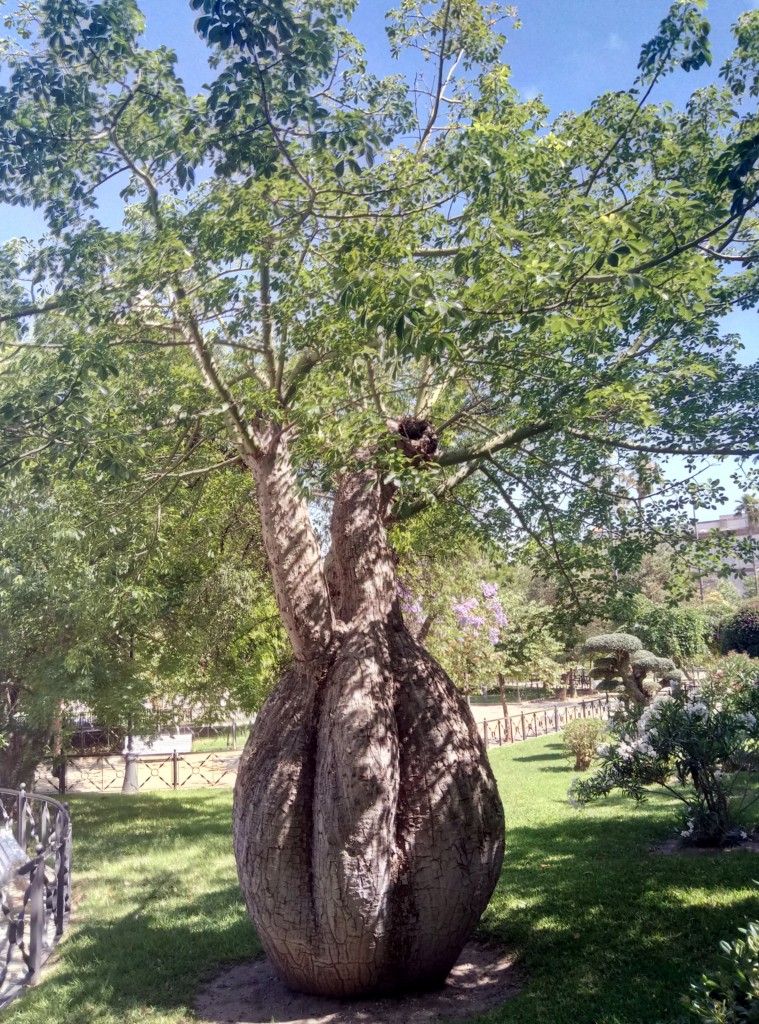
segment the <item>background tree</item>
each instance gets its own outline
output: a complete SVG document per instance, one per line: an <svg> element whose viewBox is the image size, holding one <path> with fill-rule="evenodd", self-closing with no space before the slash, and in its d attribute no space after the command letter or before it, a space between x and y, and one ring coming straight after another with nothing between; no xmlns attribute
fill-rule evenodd
<svg viewBox="0 0 759 1024"><path fill-rule="evenodd" d="M17 242L2 249L0 322L7 368L36 367L33 386L8 384L1 458L6 467L45 452L60 474L92 446L118 468L129 464L115 416L88 423L89 395L119 349L160 366L149 393L155 436L169 447L194 420L221 463L240 458L252 477L276 599L295 657L260 715L239 773L235 801L235 841L242 887L269 957L294 987L346 995L441 983L493 889L502 862L503 822L494 782L471 717L446 674L403 625L387 529L452 493L478 526L510 548L529 536L544 573L560 573L562 601L582 603L576 580L594 600L637 564L663 523L683 522L682 497L673 492L631 503L618 501L618 472L643 456L755 455L756 369L737 362L738 339L719 335L718 317L756 297L756 158L759 16L744 14L721 83L698 89L682 112L650 101L657 81L677 69L697 70L710 60L707 23L698 4L674 4L643 53L632 89L603 96L586 112L551 119L540 101L521 102L500 59L499 7L463 0L403 4L388 23L393 48L418 54L431 76L428 108L402 78L377 79L344 25L351 0L308 0L303 4L192 0L214 64L207 96L188 96L169 50L141 45L142 19L131 0L31 2L10 17L0 98L0 200L42 207L50 230L38 243ZM121 176L125 215L116 228L97 215L99 189ZM310 494L330 510L331 553L324 559L307 500ZM185 382L178 409L166 404L165 379ZM122 502L133 480L117 469Z"/></svg>
<svg viewBox="0 0 759 1024"><path fill-rule="evenodd" d="M672 660L678 666L693 666L706 650L706 623L703 615L698 608L683 606L672 607L656 604L640 595L635 601L633 613L629 622L629 627L645 646Z"/></svg>
<svg viewBox="0 0 759 1024"><path fill-rule="evenodd" d="M726 654L732 651L746 654L755 658L759 658L759 600L754 599L745 603L733 616L724 623L721 632L721 644L722 652Z"/></svg>
<svg viewBox="0 0 759 1024"><path fill-rule="evenodd" d="M74 479L50 478L44 457L21 464L0 490L4 516L0 538L0 671L13 698L13 742L6 747L4 779L27 780L71 705L83 704L112 727L151 733L164 723L155 709L163 705L173 721L187 705L206 707L216 716L223 692L230 711L258 709L289 652L279 621L261 543L259 523L248 475L233 465L213 478L202 473L203 453L195 453L178 475L161 478L160 468L170 455L156 448L150 453L157 478L144 484L139 502L102 501L110 476L99 451L81 456ZM138 415L119 419L124 435L144 429ZM91 405L91 421L97 420L97 405Z"/></svg>
<svg viewBox="0 0 759 1024"><path fill-rule="evenodd" d="M736 512L747 517L749 533L752 537L759 534L759 496L752 494L744 494ZM752 544L750 554L752 566L752 575L747 588L749 596L759 597L759 568L757 562L757 543L754 539Z"/></svg>

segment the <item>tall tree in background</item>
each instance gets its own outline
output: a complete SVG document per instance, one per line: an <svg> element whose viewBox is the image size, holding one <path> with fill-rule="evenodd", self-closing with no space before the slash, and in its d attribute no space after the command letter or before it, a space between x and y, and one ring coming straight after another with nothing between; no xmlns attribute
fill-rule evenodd
<svg viewBox="0 0 759 1024"><path fill-rule="evenodd" d="M759 497L755 494L744 494L738 507L737 513L746 516L749 535L752 543L751 554L753 574L752 572L752 581L751 596L759 597L759 569L757 563L756 536L759 531Z"/></svg>
<svg viewBox="0 0 759 1024"><path fill-rule="evenodd" d="M257 711L288 655L287 642L280 625L260 537L260 525L249 476L239 463L214 476L203 475L203 453L193 453L179 473L149 481L128 501L103 496L112 488L103 451L80 458L74 474L53 476L44 460L26 462L4 480L0 494L3 516L0 532L0 687L4 701L0 715L0 729L9 740L0 754L0 772L6 783L27 782L72 704L83 703L105 724L117 729L128 724L148 735L189 705L216 713L223 693L228 711ZM124 454L130 446L129 434L140 434L141 421L123 411L119 420ZM172 454L152 446L147 457L159 465ZM97 400L90 401L90 425L99 422ZM190 424L184 442L192 447L196 424ZM119 376L119 387L134 386L125 373Z"/></svg>
<svg viewBox="0 0 759 1024"><path fill-rule="evenodd" d="M387 528L453 493L473 522L501 538L528 537L575 602L579 577L591 591L641 558L646 533L682 510L676 490L644 503L619 503L618 472L642 457L754 455L757 371L736 362L738 339L719 337L717 317L756 298L757 116L750 101L759 91L759 13L744 14L721 84L699 89L682 112L650 102L658 80L677 69L697 70L711 59L701 4L676 3L644 50L633 89L603 96L586 112L551 120L540 100L523 103L510 85L497 23L511 12L472 0L404 1L388 22L395 52L416 53L429 79L375 78L345 25L353 0L253 3L238 0L191 0L211 52L212 82L206 95L187 95L169 49L141 46L142 20L132 0L31 0L11 22L0 101L0 200L44 207L51 231L45 239L5 246L0 263L5 366L14 372L38 359L52 389L5 394L5 461L44 454L65 471L80 451L108 449L118 432L118 416L87 424L88 394L97 386L109 393L114 350L158 359L190 381L180 401L163 407L160 375L150 396L154 435L168 439L195 418L204 445L242 461L252 477L276 599L295 657L261 713L244 755L235 796L235 844L242 887L266 952L295 988L348 996L442 983L491 893L501 866L504 821L494 781L470 714L445 673L404 627ZM124 221L115 227L97 215L97 196L121 177ZM309 497L330 511L330 551L325 559L310 513ZM182 472L180 455L157 468L134 466L123 477ZM595 531L615 517L613 548Z"/></svg>

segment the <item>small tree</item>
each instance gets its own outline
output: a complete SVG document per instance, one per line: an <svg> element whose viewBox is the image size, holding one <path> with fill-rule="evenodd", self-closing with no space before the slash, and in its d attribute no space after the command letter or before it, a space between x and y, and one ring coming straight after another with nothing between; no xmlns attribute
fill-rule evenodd
<svg viewBox="0 0 759 1024"><path fill-rule="evenodd" d="M624 690L624 694L637 705L646 705L659 686L645 680L649 673L661 674L675 670L675 665L670 659L662 658L644 649L640 639L628 633L611 633L590 638L581 648L581 653L596 655L591 677L600 680L600 686L609 689L619 680Z"/></svg>
<svg viewBox="0 0 759 1024"><path fill-rule="evenodd" d="M605 733L605 724L597 718L588 719L576 719L568 723L563 734L563 740L564 752L568 758L574 759L574 770L579 771L587 770L590 766L599 743Z"/></svg>

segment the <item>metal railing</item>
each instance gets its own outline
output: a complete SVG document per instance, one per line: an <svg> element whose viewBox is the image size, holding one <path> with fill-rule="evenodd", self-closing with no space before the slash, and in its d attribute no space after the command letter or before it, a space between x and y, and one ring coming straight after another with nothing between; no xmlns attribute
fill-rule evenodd
<svg viewBox="0 0 759 1024"><path fill-rule="evenodd" d="M72 833L68 807L45 795L30 793L22 786L20 790L0 788L0 835L3 839L6 868L5 876L0 879L0 1010L18 995L24 986L37 983L42 966L67 927L70 910Z"/></svg>
<svg viewBox="0 0 759 1024"><path fill-rule="evenodd" d="M557 704L550 708L523 711L507 717L483 721L481 727L485 747L505 745L548 734L561 732L568 722L580 718L591 718L608 719L617 703L607 695L603 697L579 701L572 704L561 705Z"/></svg>
<svg viewBox="0 0 759 1024"><path fill-rule="evenodd" d="M56 758L56 763L44 762L38 766L35 775L35 789L56 794L71 793L94 793L128 792L204 788L222 788L234 785L241 751L223 751L187 753L172 752L164 754L94 755ZM130 765L130 785L124 786L128 761Z"/></svg>

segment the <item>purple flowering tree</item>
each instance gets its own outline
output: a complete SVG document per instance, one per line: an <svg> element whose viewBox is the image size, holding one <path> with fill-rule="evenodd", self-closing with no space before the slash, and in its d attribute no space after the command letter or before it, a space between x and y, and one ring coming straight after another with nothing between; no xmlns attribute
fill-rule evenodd
<svg viewBox="0 0 759 1024"><path fill-rule="evenodd" d="M501 695L504 717L509 715L506 696L507 685L538 678L549 689L558 685L561 667L556 660L563 649L549 629L550 613L545 605L526 599L517 586L506 591L488 579L493 567L475 551L466 551L446 560L442 557L409 559L402 571L398 591L406 626L416 638L421 640L443 666L461 691L470 694L498 685Z"/></svg>
<svg viewBox="0 0 759 1024"><path fill-rule="evenodd" d="M501 600L498 584L479 579L472 596L462 597L438 593L426 599L413 591L407 582L399 584L399 595L406 625L417 637L426 640L427 645L463 692L472 693L494 683L503 667L497 647L507 631L509 621Z"/></svg>

